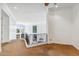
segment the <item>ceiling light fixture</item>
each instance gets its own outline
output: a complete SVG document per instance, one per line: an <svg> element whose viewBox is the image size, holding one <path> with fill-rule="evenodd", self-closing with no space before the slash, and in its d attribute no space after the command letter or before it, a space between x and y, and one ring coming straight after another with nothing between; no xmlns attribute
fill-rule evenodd
<svg viewBox="0 0 79 59"><path fill-rule="evenodd" d="M54 3L54 5L57 9L58 6L57 3Z"/></svg>
<svg viewBox="0 0 79 59"><path fill-rule="evenodd" d="M14 7L14 9L17 9L17 7Z"/></svg>
<svg viewBox="0 0 79 59"><path fill-rule="evenodd" d="M57 8L58 6L59 5L54 6Z"/></svg>
<svg viewBox="0 0 79 59"><path fill-rule="evenodd" d="M51 7L57 8L58 6L58 4L56 3L51 4L49 3L44 3L45 6L49 8L53 8Z"/></svg>

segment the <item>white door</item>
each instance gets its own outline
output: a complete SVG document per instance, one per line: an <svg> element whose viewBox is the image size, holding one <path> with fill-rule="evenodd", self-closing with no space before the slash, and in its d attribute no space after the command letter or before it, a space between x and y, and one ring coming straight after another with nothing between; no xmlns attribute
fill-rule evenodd
<svg viewBox="0 0 79 59"><path fill-rule="evenodd" d="M9 17L2 9L1 12L1 41L2 43L10 41L9 40Z"/></svg>

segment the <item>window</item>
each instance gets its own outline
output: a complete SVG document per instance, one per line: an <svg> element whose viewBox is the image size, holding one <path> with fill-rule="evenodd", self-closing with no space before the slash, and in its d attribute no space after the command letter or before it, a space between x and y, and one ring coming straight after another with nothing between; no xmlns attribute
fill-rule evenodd
<svg viewBox="0 0 79 59"><path fill-rule="evenodd" d="M37 33L37 26L35 24L33 27L33 33Z"/></svg>

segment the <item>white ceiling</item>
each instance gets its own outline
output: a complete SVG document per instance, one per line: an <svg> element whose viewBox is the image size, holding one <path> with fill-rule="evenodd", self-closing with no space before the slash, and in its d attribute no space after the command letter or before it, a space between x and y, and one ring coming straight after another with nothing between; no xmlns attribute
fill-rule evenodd
<svg viewBox="0 0 79 59"><path fill-rule="evenodd" d="M58 7L57 8L53 6L52 2L49 7L50 12L51 11L55 9L59 9L66 8L72 8L78 3L57 3Z"/></svg>
<svg viewBox="0 0 79 59"><path fill-rule="evenodd" d="M45 10L47 9L45 9L43 4L41 3L7 3L7 4L9 8L10 9L17 20L21 20L25 22L27 21L28 22L39 22L42 21L38 19L40 18L37 19L38 15L39 16L42 16L41 13L45 13ZM35 16L33 17L33 18L30 16ZM35 17L37 18L35 19L34 17ZM16 7L16 8L15 9L15 7Z"/></svg>
<svg viewBox="0 0 79 59"><path fill-rule="evenodd" d="M26 12L28 13L34 11L32 12L36 11L34 12L38 11L37 12L41 10L41 9L45 9L43 8L43 4L41 3L9 3L7 4L12 11L14 11L14 7L17 7L17 10L21 12L27 11Z"/></svg>
<svg viewBox="0 0 79 59"><path fill-rule="evenodd" d="M17 20L21 20L25 22L27 19L27 22L38 22L43 20L40 20L41 18L42 17L43 17L42 14L43 13L47 12L46 11L46 7L45 9L44 3L7 3L7 4L9 8L12 12L14 16L15 16ZM67 8L70 7L68 8L75 6L77 4L75 3L57 3L58 7L57 9L61 8L59 9L63 8ZM50 11L51 9L51 12L54 8L53 5L55 4L51 3L50 3L48 7ZM31 16L35 16L33 17L29 17ZM36 18L36 20L34 17L38 17ZM39 18L40 18L40 19L37 19ZM15 7L16 7L16 8L15 9ZM41 17L39 17L40 16L41 16Z"/></svg>

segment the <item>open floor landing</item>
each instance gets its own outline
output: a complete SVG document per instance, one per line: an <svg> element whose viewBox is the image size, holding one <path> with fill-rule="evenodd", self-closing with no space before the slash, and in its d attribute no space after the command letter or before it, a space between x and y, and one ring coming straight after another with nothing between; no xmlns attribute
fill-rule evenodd
<svg viewBox="0 0 79 59"><path fill-rule="evenodd" d="M79 51L74 47L70 45L54 44L55 43L51 44L46 44L34 47L30 48L28 48L25 46L25 42L22 40L17 40L7 43L3 44L2 47L3 50L0 54L0 55L5 56L79 56Z"/></svg>

